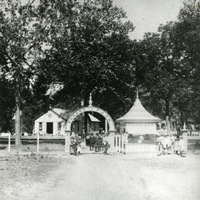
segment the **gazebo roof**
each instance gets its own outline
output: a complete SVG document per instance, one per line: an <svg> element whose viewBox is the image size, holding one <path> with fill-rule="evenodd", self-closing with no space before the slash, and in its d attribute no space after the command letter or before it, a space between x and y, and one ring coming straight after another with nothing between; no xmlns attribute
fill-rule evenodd
<svg viewBox="0 0 200 200"><path fill-rule="evenodd" d="M162 120L152 115L145 109L141 103L141 102L138 97L138 94L135 102L131 109L123 116L122 117L117 119L117 121L122 122L155 122L153 123L157 122L159 122Z"/></svg>

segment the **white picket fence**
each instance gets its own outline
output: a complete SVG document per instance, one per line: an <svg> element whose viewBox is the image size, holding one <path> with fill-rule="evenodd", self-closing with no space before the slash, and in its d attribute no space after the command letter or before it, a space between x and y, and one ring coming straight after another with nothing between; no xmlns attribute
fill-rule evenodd
<svg viewBox="0 0 200 200"><path fill-rule="evenodd" d="M126 148L126 152L129 153L135 152L139 152L144 153L142 152L147 153L151 153L156 152L157 148L156 144L139 144L133 143L131 144L127 144Z"/></svg>
<svg viewBox="0 0 200 200"><path fill-rule="evenodd" d="M146 153L155 152L157 151L157 147L156 144L152 144L132 143L128 143L127 136L128 135L122 134L116 134L114 137L114 142L115 152L120 153L125 153L144 152Z"/></svg>
<svg viewBox="0 0 200 200"><path fill-rule="evenodd" d="M117 134L115 135L114 136L114 148L115 152L122 153L126 153L126 149L127 139L125 134Z"/></svg>

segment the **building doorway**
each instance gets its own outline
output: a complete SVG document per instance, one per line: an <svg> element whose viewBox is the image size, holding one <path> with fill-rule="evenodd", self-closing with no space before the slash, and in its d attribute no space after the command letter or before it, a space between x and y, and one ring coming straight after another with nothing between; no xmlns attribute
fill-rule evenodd
<svg viewBox="0 0 200 200"><path fill-rule="evenodd" d="M47 134L53 134L53 122L47 122Z"/></svg>

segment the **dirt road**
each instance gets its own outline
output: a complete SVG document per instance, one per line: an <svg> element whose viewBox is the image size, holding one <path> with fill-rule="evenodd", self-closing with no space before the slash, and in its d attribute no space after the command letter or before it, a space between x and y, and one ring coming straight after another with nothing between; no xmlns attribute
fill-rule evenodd
<svg viewBox="0 0 200 200"><path fill-rule="evenodd" d="M145 154L116 155L90 154L84 154L86 155L72 156L68 158L63 158L63 163L50 173L48 177L44 177L40 182L33 182L31 186L22 191L21 190L20 200L24 199L29 200L113 200L168 200L172 199L181 200L200 200L200 155L188 155L187 157L183 158L173 155L160 156Z"/></svg>

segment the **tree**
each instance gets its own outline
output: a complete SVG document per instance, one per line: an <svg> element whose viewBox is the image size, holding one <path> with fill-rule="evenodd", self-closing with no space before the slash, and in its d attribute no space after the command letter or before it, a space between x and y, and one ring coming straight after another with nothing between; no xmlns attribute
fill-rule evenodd
<svg viewBox="0 0 200 200"><path fill-rule="evenodd" d="M200 111L199 103L200 85L200 47L200 33L199 35L200 29L200 2L195 0L190 1L185 1L184 6L180 11L179 15L178 20L175 27L175 35L176 39L175 41L176 51L179 51L183 67L187 70L187 88L189 88L189 92L187 94L187 99L190 99L186 103L184 107L186 111L182 110L185 116L185 121L190 118L196 123L200 123L199 117Z"/></svg>
<svg viewBox="0 0 200 200"><path fill-rule="evenodd" d="M180 98L180 94L184 95L186 94L182 92L187 90L183 90L187 82L188 78L188 70L185 66L184 62L181 58L181 54L176 48L175 22L170 22L165 25L161 25L158 29L158 33L146 33L144 39L138 43L139 49L137 52L138 55L136 61L136 74L137 84L143 88L143 93L146 93L144 100L146 99L146 104L147 108L150 107L154 114L158 115L163 118L167 116L172 116L174 111L173 110L175 105ZM184 100L184 104L186 103Z"/></svg>
<svg viewBox="0 0 200 200"><path fill-rule="evenodd" d="M42 19L39 14L41 13L37 9L33 4L33 0L31 3L30 1L25 5L21 5L20 0L14 1L8 0L6 9L0 12L0 16L1 22L0 28L1 38L0 37L1 44L1 48L0 52L2 56L1 63L0 61L1 69L1 74L14 86L15 94L16 109L15 116L15 129L16 139L15 137L16 146L19 147L21 142L20 137L21 132L20 123L20 110L22 107L22 103L26 100L22 98L26 92L31 89L32 85L37 77L36 67L38 59L42 53L42 48L44 42L46 26L42 23Z"/></svg>
<svg viewBox="0 0 200 200"><path fill-rule="evenodd" d="M136 73L137 85L141 85L147 95L144 99L146 98L147 107L151 107L155 113L161 114L163 117L167 115L174 117L178 117L182 124L188 120L194 120L195 122L199 121L199 107L197 102L199 101L199 69L200 37L199 33L200 21L200 3L194 0L192 1L185 1L184 6L180 11L178 21L174 22L169 22L165 25L161 25L158 30L158 34L152 33L147 33L142 41L139 42L138 55L136 62ZM165 112L162 111L162 107L164 108Z"/></svg>
<svg viewBox="0 0 200 200"><path fill-rule="evenodd" d="M69 102L68 106L73 106L79 103L81 99L84 99L86 104L90 92L93 92L93 97L97 105L102 106L110 112L116 114L120 103L124 103L124 98L130 90L130 86L133 87L132 83L134 79L131 50L133 45L127 34L134 29L133 23L129 22L122 23L121 19L125 17L125 12L121 9L113 6L111 1L85 1L82 3L72 0L67 1L43 0L37 7L33 5L33 1L26 4L22 5L19 0L13 2L9 0L6 10L0 12L1 23L0 28L1 36L0 40L1 44L0 52L1 56L0 62L1 68L1 73L10 84L14 86L16 106L15 119L16 146L19 146L21 129L20 126L20 109L23 110L22 114L22 118L26 120L25 131L31 127L29 119L23 117L27 112L30 117L38 114L37 110L32 108L39 108L43 110L47 109L48 104L57 104L66 106ZM49 86L57 82L64 84L64 89L52 99L48 99L45 94Z"/></svg>
<svg viewBox="0 0 200 200"><path fill-rule="evenodd" d="M15 105L14 98L14 92L13 87L5 78L1 77L0 82L0 89L1 93L0 98L0 132L4 132L11 131L11 128L13 128L13 123L12 121L13 117L13 113Z"/></svg>
<svg viewBox="0 0 200 200"><path fill-rule="evenodd" d="M107 1L101 1L97 0L93 1L88 0L78 4L76 1L67 1L58 4L51 0L48 6L42 5L45 10L47 18L55 19L50 25L55 32L52 31L51 42L52 48L46 51L46 57L41 63L41 78L45 78L47 84L54 82L61 82L65 84L63 90L59 92L59 96L54 96L54 102L61 101L65 101L70 98L75 99L78 104L83 98L87 105L89 93L93 92L93 97L97 105L102 107L114 115L118 112L119 104L124 103L124 98L127 94L134 79L132 60L133 60L132 50L133 43L128 37L128 33L134 29L132 23L128 22L122 23L122 18L125 18L125 12L121 9L113 6L111 0ZM53 13L48 11L50 10L57 11Z"/></svg>

